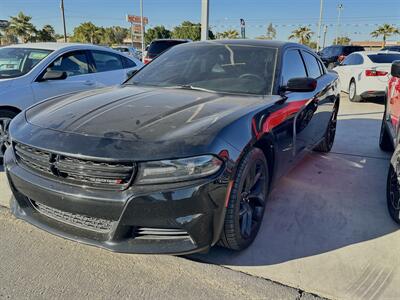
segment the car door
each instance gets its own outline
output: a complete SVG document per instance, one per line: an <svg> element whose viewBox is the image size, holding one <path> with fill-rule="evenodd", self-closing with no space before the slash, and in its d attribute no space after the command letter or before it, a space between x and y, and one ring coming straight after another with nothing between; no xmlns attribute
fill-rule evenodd
<svg viewBox="0 0 400 300"><path fill-rule="evenodd" d="M91 50L91 53L95 67L97 84L100 86L108 86L119 85L127 79L127 72L124 68L124 66L121 55L112 52L99 50Z"/></svg>
<svg viewBox="0 0 400 300"><path fill-rule="evenodd" d="M96 87L96 80L88 61L87 51L83 50L73 51L62 54L51 63L48 66L36 79L32 84L32 88L35 99L35 101L40 101L55 96L80 91L92 89ZM63 79L43 81L41 79L47 70L53 70L66 72L67 78Z"/></svg>
<svg viewBox="0 0 400 300"><path fill-rule="evenodd" d="M391 132L392 137L396 137L398 136L398 132L400 116L400 78L396 77L392 77L390 81L389 82L388 89L388 93L387 97L388 101L387 106L388 113L390 117L389 127Z"/></svg>
<svg viewBox="0 0 400 300"><path fill-rule="evenodd" d="M307 76L317 80L317 86L314 92L313 98L303 114L305 114L303 122L307 123L307 129L304 133L299 131L297 139L307 139L307 148L311 150L323 139L326 132L327 126L331 118L335 99L335 95L333 86L332 77L328 75L322 63L315 55L308 51L302 49L301 53L307 70ZM301 114L297 119L301 120ZM304 123L300 128L305 127Z"/></svg>

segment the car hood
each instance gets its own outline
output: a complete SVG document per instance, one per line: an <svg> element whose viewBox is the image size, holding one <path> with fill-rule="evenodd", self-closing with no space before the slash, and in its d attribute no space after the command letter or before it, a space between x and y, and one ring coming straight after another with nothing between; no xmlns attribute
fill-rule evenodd
<svg viewBox="0 0 400 300"><path fill-rule="evenodd" d="M191 90L129 86L122 86L80 93L66 97L61 97L46 101L27 110L26 115L27 121L33 125L62 132L82 135L115 139L140 141L149 140L153 142L162 141L197 135L211 135L239 116L259 106L264 106L268 100L272 101L276 97L254 97L211 93Z"/></svg>

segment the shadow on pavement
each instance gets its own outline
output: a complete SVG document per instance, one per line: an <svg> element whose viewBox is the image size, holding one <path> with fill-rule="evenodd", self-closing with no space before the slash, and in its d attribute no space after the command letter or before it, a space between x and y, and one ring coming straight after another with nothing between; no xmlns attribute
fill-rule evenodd
<svg viewBox="0 0 400 300"><path fill-rule="evenodd" d="M336 142L339 147L351 153L355 150L359 155L338 154L334 153L325 154L311 153L286 176L281 179L270 195L267 205L262 227L254 243L247 249L241 252L234 252L216 246L207 254L199 254L188 257L193 259L215 264L243 266L256 266L271 265L320 254L387 235L399 229L389 216L386 205L386 178L390 155L380 151L378 144L380 121L368 119L352 119L350 120L341 120ZM362 139L366 140L361 146L357 145Z"/></svg>

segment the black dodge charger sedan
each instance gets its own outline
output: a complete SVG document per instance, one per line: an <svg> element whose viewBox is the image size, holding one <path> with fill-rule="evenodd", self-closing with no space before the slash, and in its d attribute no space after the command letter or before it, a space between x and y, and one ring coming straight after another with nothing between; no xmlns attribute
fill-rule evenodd
<svg viewBox="0 0 400 300"><path fill-rule="evenodd" d="M338 76L334 73L328 72L319 58L308 48L299 44L267 41L235 40L190 43L174 47L141 70L121 86L56 97L29 108L12 121L10 128L10 145L5 154L6 172L15 197L10 206L15 216L49 232L69 239L119 252L183 254L204 251L216 244L235 250L244 249L252 243L260 228L270 187L311 149L328 153L334 141L339 100Z"/></svg>

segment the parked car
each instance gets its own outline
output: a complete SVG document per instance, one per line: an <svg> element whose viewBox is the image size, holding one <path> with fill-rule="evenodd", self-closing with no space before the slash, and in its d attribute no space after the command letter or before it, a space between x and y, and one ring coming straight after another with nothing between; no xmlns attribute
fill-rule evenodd
<svg viewBox="0 0 400 300"><path fill-rule="evenodd" d="M137 59L127 56L108 48L84 44L40 43L7 46L0 49L0 125L0 160L2 160L6 145L7 137L7 125L19 112L35 103L57 95L87 90L107 86L120 84L127 79L132 72L141 68L143 64Z"/></svg>
<svg viewBox="0 0 400 300"><path fill-rule="evenodd" d="M127 55L134 57L139 60L141 60L141 55L139 50L134 47L130 46L122 45L118 45L116 46L112 46L112 50L113 49L117 51L121 52Z"/></svg>
<svg viewBox="0 0 400 300"><path fill-rule="evenodd" d="M400 53L394 52L356 52L351 54L338 66L333 69L339 74L342 90L348 93L350 101L357 102L379 97L384 98L389 79L389 75L392 62L400 59Z"/></svg>
<svg viewBox="0 0 400 300"><path fill-rule="evenodd" d="M189 42L191 41L187 39L156 39L158 40L153 40L148 47L145 54L146 54L143 61L146 64L150 62L155 58L165 51L177 45Z"/></svg>
<svg viewBox="0 0 400 300"><path fill-rule="evenodd" d="M319 54L321 58L324 63L328 68L329 69L333 69L336 65L340 63L350 54L354 52L361 51L365 51L364 47L360 46L349 46L337 45L333 45L328 47L327 47L320 51Z"/></svg>
<svg viewBox="0 0 400 300"><path fill-rule="evenodd" d="M400 45L398 46L386 46L381 49L381 51L391 51L400 52Z"/></svg>
<svg viewBox="0 0 400 300"><path fill-rule="evenodd" d="M392 76L389 82L388 87L387 99L385 107L385 111L382 122L379 144L381 149L385 151L391 151L395 150L391 160L387 181L387 203L389 212L391 216L396 222L400 224L400 190L399 188L400 184L399 180L400 176L400 115L400 60L393 62L391 69L391 74Z"/></svg>
<svg viewBox="0 0 400 300"><path fill-rule="evenodd" d="M336 73L327 71L318 57L307 47L294 43L254 40L227 40L190 43L174 47L143 68L122 86L87 92L72 96L61 96L32 107L15 118L10 125L10 137L13 145L7 149L5 158L7 175L15 197L11 205L14 215L50 232L74 240L120 252L184 254L206 250L217 243L225 247L236 250L244 249L254 241L261 224L270 187L308 152L313 149L323 152L329 152L334 142L339 99L338 77Z"/></svg>

